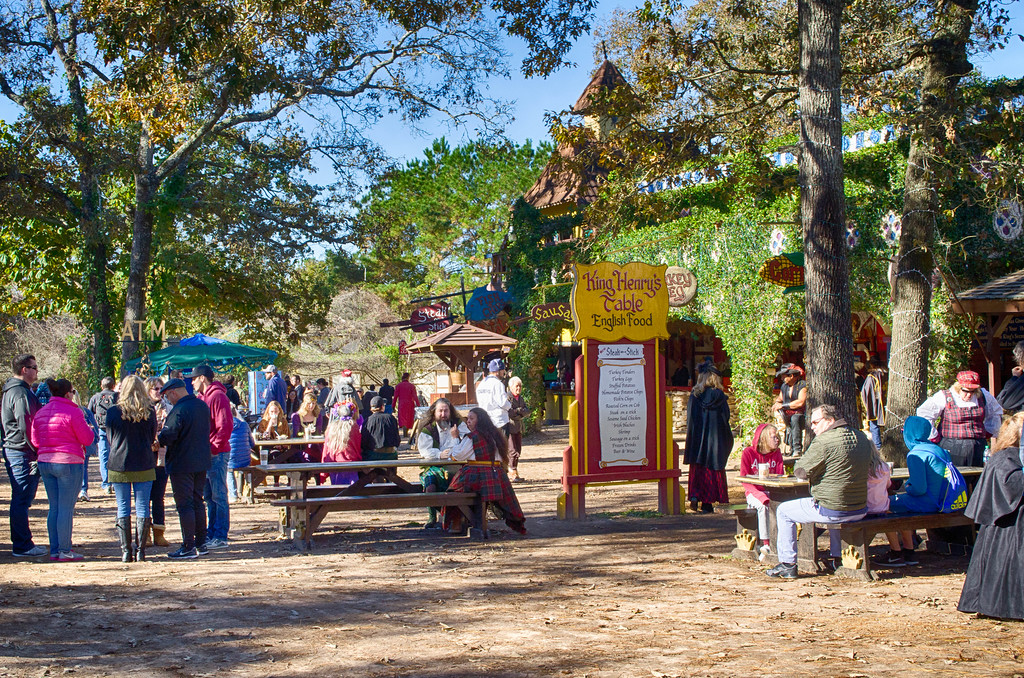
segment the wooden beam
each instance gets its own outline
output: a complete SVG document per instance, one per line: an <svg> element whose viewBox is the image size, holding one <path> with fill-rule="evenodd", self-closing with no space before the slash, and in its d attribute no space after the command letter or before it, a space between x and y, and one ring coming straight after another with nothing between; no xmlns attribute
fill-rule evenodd
<svg viewBox="0 0 1024 678"><path fill-rule="evenodd" d="M1006 313L1008 314L1001 314L998 318L998 322L995 326L993 332L993 336L998 337L1002 336L1009 325L1015 317L1013 314Z"/></svg>

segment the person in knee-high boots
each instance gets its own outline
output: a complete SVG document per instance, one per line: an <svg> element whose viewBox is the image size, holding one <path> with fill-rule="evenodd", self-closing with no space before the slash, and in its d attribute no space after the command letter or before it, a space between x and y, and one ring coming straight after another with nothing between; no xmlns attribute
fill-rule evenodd
<svg viewBox="0 0 1024 678"><path fill-rule="evenodd" d="M106 421L107 436L110 449L107 468L108 480L114 488L117 505L117 527L123 562L141 561L145 559L146 535L150 527L150 496L156 474L152 443L157 433L157 417L143 381L135 375L129 375L121 382L118 402L107 410ZM131 499L134 490L136 519L134 540L132 536L131 515Z"/></svg>

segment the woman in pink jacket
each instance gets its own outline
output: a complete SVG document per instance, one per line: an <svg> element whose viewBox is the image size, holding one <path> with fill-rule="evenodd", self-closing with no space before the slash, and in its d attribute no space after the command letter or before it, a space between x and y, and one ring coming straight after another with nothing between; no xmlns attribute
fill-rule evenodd
<svg viewBox="0 0 1024 678"><path fill-rule="evenodd" d="M38 451L38 469L48 497L49 509L47 521L50 549L50 559L56 561L77 561L83 557L72 550L72 528L74 507L81 487L85 454L84 448L94 442L94 433L86 421L81 409L69 398L74 388L67 379L47 379L46 383L52 395L48 403L40 409L32 421L30 436L32 444Z"/></svg>

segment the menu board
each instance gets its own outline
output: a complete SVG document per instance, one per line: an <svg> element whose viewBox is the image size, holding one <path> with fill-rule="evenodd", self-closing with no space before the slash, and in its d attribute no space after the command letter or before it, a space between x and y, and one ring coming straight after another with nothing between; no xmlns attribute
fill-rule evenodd
<svg viewBox="0 0 1024 678"><path fill-rule="evenodd" d="M601 446L600 467L643 465L647 464L646 451L647 425L648 421L644 352L642 344L598 344L598 418Z"/></svg>

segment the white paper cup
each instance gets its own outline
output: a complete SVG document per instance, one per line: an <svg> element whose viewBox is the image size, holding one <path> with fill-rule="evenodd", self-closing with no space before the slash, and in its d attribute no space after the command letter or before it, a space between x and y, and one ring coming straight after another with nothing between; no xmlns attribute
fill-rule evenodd
<svg viewBox="0 0 1024 678"><path fill-rule="evenodd" d="M769 464L765 463L759 463L757 466L758 473L758 477L763 478L768 478L769 474Z"/></svg>
<svg viewBox="0 0 1024 678"><path fill-rule="evenodd" d="M260 465L267 465L269 460L269 450L265 448L260 450Z"/></svg>
<svg viewBox="0 0 1024 678"><path fill-rule="evenodd" d="M894 467L894 462L890 461L886 462L889 468L890 474L890 476L893 471Z"/></svg>

